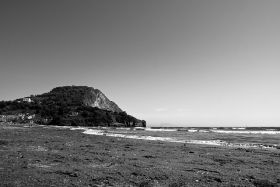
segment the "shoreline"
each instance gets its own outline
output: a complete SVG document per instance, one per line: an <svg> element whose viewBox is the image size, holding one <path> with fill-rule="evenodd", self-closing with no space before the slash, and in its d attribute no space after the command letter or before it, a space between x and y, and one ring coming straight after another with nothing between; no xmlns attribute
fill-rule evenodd
<svg viewBox="0 0 280 187"><path fill-rule="evenodd" d="M242 148L271 149L280 149L280 146L275 144L275 145L254 144L250 143L229 143L225 141L219 140L179 140L175 138L167 137L162 137L146 136L140 135L142 136L136 135L130 135L114 133L109 133L103 130L98 130L82 128L70 128L70 130L83 130L85 131L81 133L101 136L107 136L125 138L131 139L146 140L158 141L169 142L177 143L190 144L209 145L216 146L231 147L238 148Z"/></svg>
<svg viewBox="0 0 280 187"><path fill-rule="evenodd" d="M140 135L130 135L124 134L124 132L120 133L116 132L117 133L108 132L106 131L115 129L120 130L136 130L138 129L128 128L121 128L99 127L81 127L61 126L52 126L52 127L65 129L76 130L83 130L83 132L82 133L91 135L106 136L117 137L122 138L133 139L144 140L159 141L170 142L188 144L194 144L216 146L230 147L237 148L242 148L269 149L280 149L280 146L276 144L268 145L269 144L245 143L230 143L222 140L216 139L218 140L198 140L194 139L186 140L180 140L175 138L169 137L159 137ZM166 129L168 130L163 130L163 132L174 132L173 128L172 130ZM154 130L145 130L148 131L156 131L156 129ZM203 133L208 133L206 132L200 132ZM253 133L251 134L255 134L257 133Z"/></svg>
<svg viewBox="0 0 280 187"><path fill-rule="evenodd" d="M18 125L13 125L13 129L7 125L0 125L0 180L3 186L95 186L206 186L280 186L280 162L279 158L280 154L279 150L232 148L225 147L193 144L187 144L147 140L147 141L106 136L96 136L84 134L77 130L73 130L62 128L45 128L41 126L35 126L28 128Z"/></svg>
<svg viewBox="0 0 280 187"><path fill-rule="evenodd" d="M135 135L127 134L128 132L139 131L136 126L136 128L126 128L118 127L120 128L112 127L98 127L68 126L46 125L30 124L26 123L28 124L9 123L10 126L21 126L26 128L39 126L45 128L69 129L70 130L79 130L83 131L82 133L90 135L105 136L130 139L157 141L169 142L185 144L207 145L212 146L219 146L231 148L257 149L262 149L273 150L277 149L280 150L280 145L274 144L252 143L232 143L217 139L213 140L203 140L195 139L183 140L172 137L144 136L146 135ZM178 130L164 128L166 129L159 129L157 128L153 129L149 128L143 129L140 130L155 132L159 131L160 132L174 132ZM236 131L230 131L222 132L218 130L215 130L211 132L201 131L192 131L192 130L188 132L197 133L221 133L230 134ZM240 134L258 134L258 131L255 133L245 131ZM127 130L127 132L109 132L116 129L117 130ZM280 131L276 131L276 133L271 133L271 135L277 135ZM268 134L266 133L262 133L263 131L259 134ZM243 131L247 128L242 128ZM235 129L241 129L239 128L234 128Z"/></svg>

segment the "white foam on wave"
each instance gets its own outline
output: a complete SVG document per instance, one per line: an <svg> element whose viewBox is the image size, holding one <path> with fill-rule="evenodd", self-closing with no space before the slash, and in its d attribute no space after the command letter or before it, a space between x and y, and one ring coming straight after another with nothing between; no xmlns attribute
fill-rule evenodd
<svg viewBox="0 0 280 187"><path fill-rule="evenodd" d="M227 130L211 130L211 132L220 133L226 133L241 134L280 134L280 131L274 131L270 130L266 131L251 131L247 130L246 132L246 130L242 131L234 130L235 131Z"/></svg>
<svg viewBox="0 0 280 187"><path fill-rule="evenodd" d="M141 140L160 141L178 143L198 144L203 145L222 146L232 147L251 148L260 148L269 149L277 147L277 145L275 145L269 146L260 144L240 143L229 143L225 141L219 140L179 140L175 138L167 137L159 137L139 135L129 135L125 134L109 133L105 132L101 130L92 129L88 129L83 132L85 134L104 136L115 137L121 138L136 139Z"/></svg>
<svg viewBox="0 0 280 187"><path fill-rule="evenodd" d="M104 131L100 130L92 129L88 129L83 132L85 134L98 135L103 135L104 133Z"/></svg>
<svg viewBox="0 0 280 187"><path fill-rule="evenodd" d="M198 132L198 130L194 129L189 129L188 132Z"/></svg>
<svg viewBox="0 0 280 187"><path fill-rule="evenodd" d="M86 127L74 127L70 128L70 130L88 130L88 128Z"/></svg>
<svg viewBox="0 0 280 187"><path fill-rule="evenodd" d="M144 129L147 131L167 131L165 132L173 131L177 131L177 129L157 129L149 128Z"/></svg>
<svg viewBox="0 0 280 187"><path fill-rule="evenodd" d="M53 128L66 129L70 129L74 127L70 126L65 126L51 125L45 125L41 127L48 128Z"/></svg>
<svg viewBox="0 0 280 187"><path fill-rule="evenodd" d="M118 127L115 129L122 130L130 130L132 128L122 127Z"/></svg>
<svg viewBox="0 0 280 187"><path fill-rule="evenodd" d="M199 144L211 145L215 145L219 146L224 145L224 146L228 144L227 142L220 140L187 140L186 143Z"/></svg>
<svg viewBox="0 0 280 187"><path fill-rule="evenodd" d="M237 130L235 129L240 130L245 130L247 128L241 127L235 127L231 128L234 129Z"/></svg>
<svg viewBox="0 0 280 187"><path fill-rule="evenodd" d="M249 143L229 143L225 141L219 140L180 140L175 138L167 137L160 137L141 135L121 134L108 131L105 129L95 129L84 127L59 126L43 126L43 128L53 128L51 127L63 129L78 130L83 130L83 132L82 133L91 135L106 136L112 137L125 138L143 140L160 141L178 143L199 144L203 145L222 146L232 147L251 148L275 149L279 149L279 145L276 144L272 145L257 144ZM271 132L267 131L239 131L237 132L247 133L251 133L251 132L268 134L271 133ZM216 133L236 133L236 131L215 130L219 132ZM280 134L280 132L278 131L272 131L272 133L273 134ZM188 129L191 130L195 130L193 129ZM192 132L196 132L198 131L194 131Z"/></svg>
<svg viewBox="0 0 280 187"><path fill-rule="evenodd" d="M199 132L207 133L211 132L208 130L199 130Z"/></svg>
<svg viewBox="0 0 280 187"><path fill-rule="evenodd" d="M165 137L159 137L147 136L131 135L124 134L112 133L108 133L101 130L89 129L83 132L84 134L99 135L114 137L127 138L134 139L151 140L168 141L173 141L173 138Z"/></svg>

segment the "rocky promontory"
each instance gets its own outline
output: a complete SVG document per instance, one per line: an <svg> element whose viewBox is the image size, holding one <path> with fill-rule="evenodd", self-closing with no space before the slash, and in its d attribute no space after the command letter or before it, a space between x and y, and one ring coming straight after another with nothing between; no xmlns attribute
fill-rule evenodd
<svg viewBox="0 0 280 187"><path fill-rule="evenodd" d="M135 126L145 127L147 123L143 120L140 120L128 114L124 111L115 103L107 98L100 90L85 86L65 86L61 87L56 87L49 92L38 95L32 95L29 97L20 98L13 101L0 101L0 120L5 121L28 122L41 124L54 125L86 126L110 126L137 127Z"/></svg>

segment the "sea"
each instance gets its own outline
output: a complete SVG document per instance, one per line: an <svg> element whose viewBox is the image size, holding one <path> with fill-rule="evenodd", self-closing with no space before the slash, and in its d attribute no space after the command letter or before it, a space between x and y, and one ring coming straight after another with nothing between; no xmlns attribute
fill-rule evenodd
<svg viewBox="0 0 280 187"><path fill-rule="evenodd" d="M98 136L106 136L120 138L137 139L145 141L158 141L179 143L188 144L201 144L214 146L233 147L245 148L268 149L276 149L280 150L280 127L212 127L151 127L143 128L139 127L131 128L122 128L100 127L65 127L55 126L58 128L68 128L71 130L80 130L81 133Z"/></svg>

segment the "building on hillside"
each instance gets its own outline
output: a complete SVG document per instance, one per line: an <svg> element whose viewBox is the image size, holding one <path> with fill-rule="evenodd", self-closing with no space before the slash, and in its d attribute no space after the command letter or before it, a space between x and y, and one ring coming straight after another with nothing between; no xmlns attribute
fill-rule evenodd
<svg viewBox="0 0 280 187"><path fill-rule="evenodd" d="M32 101L30 97L26 97L22 99L22 101L26 102L30 102L28 103L32 102Z"/></svg>

